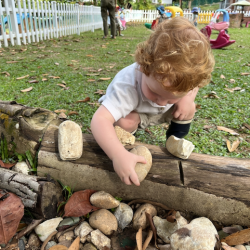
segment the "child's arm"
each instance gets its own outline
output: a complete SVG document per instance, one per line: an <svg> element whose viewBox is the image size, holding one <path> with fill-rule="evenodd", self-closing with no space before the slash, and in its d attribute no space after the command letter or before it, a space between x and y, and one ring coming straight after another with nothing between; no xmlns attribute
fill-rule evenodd
<svg viewBox="0 0 250 250"><path fill-rule="evenodd" d="M195 89L191 90L188 94L183 97L175 104L173 113L172 113L174 118L180 120L189 120L193 118L196 111L196 106L194 102L194 101L199 89L197 86Z"/></svg>
<svg viewBox="0 0 250 250"><path fill-rule="evenodd" d="M91 124L91 130L97 142L107 155L111 159L113 163L114 170L125 184L130 185L133 183L138 186L140 185L137 174L134 169L137 162L146 163L144 157L135 155L127 151L119 141L115 132L113 125L115 121L113 117L109 111L102 105L95 113L92 119Z"/></svg>

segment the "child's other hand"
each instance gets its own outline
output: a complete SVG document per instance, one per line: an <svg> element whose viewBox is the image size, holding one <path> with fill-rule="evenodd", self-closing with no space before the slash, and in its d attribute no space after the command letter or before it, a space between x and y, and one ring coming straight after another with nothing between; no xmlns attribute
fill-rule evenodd
<svg viewBox="0 0 250 250"><path fill-rule="evenodd" d="M115 171L122 181L123 182L128 185L134 184L138 186L140 185L140 183L137 175L135 171L135 166L137 162L143 163L146 164L146 161L144 157L133 154L127 151L123 151L122 153L116 156L113 160L113 166Z"/></svg>
<svg viewBox="0 0 250 250"><path fill-rule="evenodd" d="M172 113L174 119L181 120L189 120L193 118L196 111L196 106L194 102L188 102L187 100L181 99L179 102L174 105L174 109Z"/></svg>

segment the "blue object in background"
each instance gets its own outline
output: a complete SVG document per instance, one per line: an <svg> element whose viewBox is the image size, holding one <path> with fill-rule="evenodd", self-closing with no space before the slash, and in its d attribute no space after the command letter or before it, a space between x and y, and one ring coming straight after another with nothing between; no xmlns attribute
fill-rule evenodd
<svg viewBox="0 0 250 250"><path fill-rule="evenodd" d="M16 14L17 20L18 25L21 24L20 19L20 14L18 13ZM8 19L6 16L4 19L4 24L8 23ZM22 21L25 17L25 15L23 12L22 15ZM27 18L29 18L29 13L27 13ZM1 26L1 22L0 24Z"/></svg>
<svg viewBox="0 0 250 250"><path fill-rule="evenodd" d="M223 12L223 22L229 22L229 16L228 11L227 11L224 9L219 9L215 11L218 12Z"/></svg>

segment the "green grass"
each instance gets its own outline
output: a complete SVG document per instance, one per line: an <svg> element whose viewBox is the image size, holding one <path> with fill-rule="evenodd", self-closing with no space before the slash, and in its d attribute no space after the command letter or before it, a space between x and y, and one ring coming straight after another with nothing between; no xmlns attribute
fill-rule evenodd
<svg viewBox="0 0 250 250"><path fill-rule="evenodd" d="M34 107L41 107L51 110L64 109L68 111L77 111L79 115L68 116L82 127L83 132L88 133L91 119L98 106L87 103L77 103L77 101L90 97L90 103L96 103L101 95L95 93L98 89L105 90L111 80L103 81L99 78L113 78L118 71L134 62L133 55L137 44L147 38L152 33L141 24L128 27L124 33L125 37L119 37L115 40L107 39L101 40L103 34L101 30L97 30L93 33L89 32L83 33L79 36L75 35L57 39L53 39L25 46L1 48L0 59L1 65L0 76L1 86L0 91L2 100L14 100L19 103ZM250 72L250 58L249 47L250 28L241 29L229 29L230 39L235 39L237 43L220 50L213 50L216 61L216 65L213 74L212 83L199 91L196 102L201 107L197 112L190 133L186 138L195 144L195 152L221 156L225 156L246 158L250 156L250 132L242 123L250 124L250 110L249 106L250 88L250 76L240 76L240 72ZM136 134L137 140L147 143L164 146L165 142L165 128L160 125L149 128L150 133L140 129ZM227 139L232 142L240 137L241 143L235 152L229 153L226 146ZM233 136L226 132L216 130L216 126L224 126L239 132L239 136ZM237 91L231 93L224 89L236 87L244 88L243 92ZM219 98L205 98L204 97L214 90ZM32 86L33 90L26 93L19 91ZM56 84L66 83L66 90ZM15 78L28 75L30 77L20 80ZM217 38L218 32L213 31L213 37ZM60 79L53 79L48 76L58 76ZM32 80L38 80L38 83L27 83ZM7 61L19 61L8 65ZM230 83L229 79L234 79L236 83ZM209 129L204 129L204 125L210 125ZM8 72L11 76L6 76L4 72ZM225 79L220 79L221 75L225 75ZM95 82L87 82L92 78ZM41 78L49 79L43 82ZM86 74L100 74L90 76ZM20 49L28 49L24 52Z"/></svg>
<svg viewBox="0 0 250 250"><path fill-rule="evenodd" d="M200 6L197 6L203 11L214 11L218 9L219 9L220 4L218 3L214 3L212 4L208 4Z"/></svg>

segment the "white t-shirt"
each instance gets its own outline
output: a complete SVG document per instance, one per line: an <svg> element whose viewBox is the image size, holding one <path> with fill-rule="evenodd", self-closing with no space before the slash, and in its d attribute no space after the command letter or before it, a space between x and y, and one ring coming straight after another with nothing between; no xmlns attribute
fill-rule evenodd
<svg viewBox="0 0 250 250"><path fill-rule="evenodd" d="M160 106L145 97L141 89L142 72L139 69L139 64L135 63L119 71L108 87L106 91L106 95L102 96L98 101L107 108L117 122L121 118L126 116L133 111L140 113L144 113L150 115L159 114L164 113L171 108L173 104L168 104L165 106Z"/></svg>

